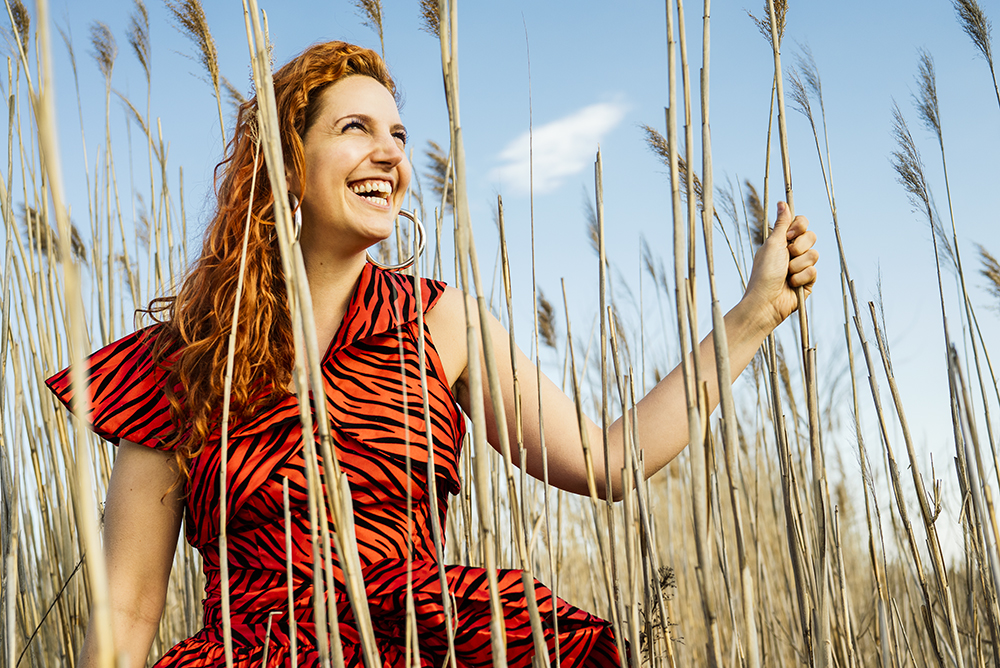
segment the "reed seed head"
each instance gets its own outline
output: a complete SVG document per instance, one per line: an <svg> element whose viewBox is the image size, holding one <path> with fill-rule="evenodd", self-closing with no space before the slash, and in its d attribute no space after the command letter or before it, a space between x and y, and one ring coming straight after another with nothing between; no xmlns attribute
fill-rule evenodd
<svg viewBox="0 0 1000 668"><path fill-rule="evenodd" d="M431 183L431 190L440 198L445 191L446 183L448 190L445 204L446 210L454 207L454 184L450 179L448 154L442 147L432 140L428 140L428 146L423 153L429 162L425 175Z"/></svg>
<svg viewBox="0 0 1000 668"><path fill-rule="evenodd" d="M14 0L10 5L10 9L13 20L13 26L19 39L20 46L25 55L29 53L28 49L30 38L30 28L31 18L25 6L21 0Z"/></svg>
<svg viewBox="0 0 1000 668"><path fill-rule="evenodd" d="M972 40L976 47L992 69L993 65L991 43L991 23L976 0L953 0L953 5L962 28Z"/></svg>
<svg viewBox="0 0 1000 668"><path fill-rule="evenodd" d="M217 50L207 22L203 7L199 0L165 0L165 4L172 15L177 29L194 43L198 51L197 59L205 69L213 86L219 86L219 72L217 54Z"/></svg>
<svg viewBox="0 0 1000 668"><path fill-rule="evenodd" d="M39 255L44 258L58 261L57 257L60 249L58 230L50 225L41 212L33 206L23 205L21 209L21 220L24 236L28 239L30 230L34 248L38 251ZM88 249L76 224L71 222L71 235L70 244L71 254L74 259L84 265L88 265L87 256Z"/></svg>
<svg viewBox="0 0 1000 668"><path fill-rule="evenodd" d="M744 183L747 190L745 200L751 231L752 241L755 248L761 245L764 240L764 233L767 228L767 217L761 200L757 190L753 184L747 179Z"/></svg>
<svg viewBox="0 0 1000 668"><path fill-rule="evenodd" d="M91 26L91 41L93 49L93 55L108 87L110 85L114 64L118 51L116 41L108 25L96 20Z"/></svg>
<svg viewBox="0 0 1000 668"><path fill-rule="evenodd" d="M149 37L149 21L148 12L143 0L134 0L134 10L130 15L129 25L127 33L128 41L141 65L145 73L148 85L151 80L151 53Z"/></svg>
<svg viewBox="0 0 1000 668"><path fill-rule="evenodd" d="M435 37L440 37L440 16L438 10L438 4L437 0L421 0L420 5L421 29Z"/></svg>
<svg viewBox="0 0 1000 668"><path fill-rule="evenodd" d="M647 145L654 154L658 156L663 164L669 167L670 161L670 149L668 141L654 128L643 124L642 128L646 135ZM697 174L693 173L694 190L699 209L703 209L703 186ZM679 180L681 184L687 183L687 176L688 166L686 160L681 156L677 156ZM681 195L685 202L687 198L687 187L680 187Z"/></svg>
<svg viewBox="0 0 1000 668"><path fill-rule="evenodd" d="M891 162L897 174L897 180L905 189L911 205L925 216L937 243L939 258L943 259L946 265L953 268L957 266L954 250L950 241L940 224L939 217L935 212L930 190L925 177L923 163L910 131L897 103L893 102L893 132L897 145L891 156Z"/></svg>
<svg viewBox="0 0 1000 668"><path fill-rule="evenodd" d="M354 4L357 12L362 21L363 25L372 29L379 36L380 42L383 40L383 20L381 0L355 0Z"/></svg>
<svg viewBox="0 0 1000 668"><path fill-rule="evenodd" d="M760 20L747 9L747 14L755 24L770 46L773 48L770 14L768 2L764 1L762 16ZM774 7L776 20L776 24L779 46L782 40L787 20L787 0L774 0Z"/></svg>
<svg viewBox="0 0 1000 668"><path fill-rule="evenodd" d="M978 248L982 265L980 272L987 282L987 290L997 301L995 308L1000 311L1000 261L994 256L983 246L979 244Z"/></svg>
<svg viewBox="0 0 1000 668"><path fill-rule="evenodd" d="M940 120L940 116L933 59L928 51L924 49L919 49L919 70L916 79L918 87L918 92L914 97L914 102L919 116L926 127L937 136L939 142L943 142Z"/></svg>
<svg viewBox="0 0 1000 668"><path fill-rule="evenodd" d="M539 332L542 343L555 351L557 345L556 322L556 314L553 305L549 302L540 288L538 290L537 305Z"/></svg>

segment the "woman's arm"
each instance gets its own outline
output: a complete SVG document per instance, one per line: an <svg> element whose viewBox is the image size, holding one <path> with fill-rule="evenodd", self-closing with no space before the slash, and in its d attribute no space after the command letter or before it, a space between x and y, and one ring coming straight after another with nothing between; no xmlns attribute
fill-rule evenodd
<svg viewBox="0 0 1000 668"><path fill-rule="evenodd" d="M104 546L108 569L113 636L116 654L127 653L127 666L141 668L145 666L148 653L160 621L183 511L180 485L171 489L177 478L173 455L122 439L108 488L104 517ZM85 668L96 665L95 633L91 624L82 651L81 666Z"/></svg>
<svg viewBox="0 0 1000 668"><path fill-rule="evenodd" d="M779 216L772 234L756 254L746 294L725 318L733 381L744 370L770 332L797 308L796 287L804 287L808 295L816 276L815 234L808 230L808 221L799 215L793 222L785 204L779 204ZM654 387L637 405L640 444L645 452L645 475L651 475L671 461L688 443L686 400L682 370L677 367ZM550 482L564 490L587 494L586 474L575 403L542 374L541 389ZM467 361L463 296L459 290L450 291L426 317L450 380L454 379L460 404L468 411ZM529 474L542 477L542 458L538 412L538 390L535 367L520 350L516 350L519 386L522 399L522 423ZM506 419L514 461L518 462L515 440L514 394L508 335L498 321L491 316L489 330L501 378ZM700 378L707 383L710 411L718 404L719 395L712 334L700 342ZM620 495L620 471L624 461L621 417L609 429L613 494ZM585 422L594 461L595 478L601 495L606 482L601 427L587 418ZM499 443L497 422L494 416L485 374L485 363L481 354L484 393L489 441L495 446Z"/></svg>

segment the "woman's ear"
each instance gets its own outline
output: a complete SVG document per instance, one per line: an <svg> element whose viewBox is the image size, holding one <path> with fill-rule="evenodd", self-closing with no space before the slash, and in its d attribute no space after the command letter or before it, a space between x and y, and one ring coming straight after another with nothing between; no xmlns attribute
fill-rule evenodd
<svg viewBox="0 0 1000 668"><path fill-rule="evenodd" d="M286 167L285 174L287 187L289 192L299 198L301 194L301 185L297 175L288 169Z"/></svg>

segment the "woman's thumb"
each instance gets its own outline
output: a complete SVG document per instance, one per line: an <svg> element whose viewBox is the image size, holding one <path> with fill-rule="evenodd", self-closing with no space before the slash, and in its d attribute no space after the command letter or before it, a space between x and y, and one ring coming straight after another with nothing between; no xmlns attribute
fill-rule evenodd
<svg viewBox="0 0 1000 668"><path fill-rule="evenodd" d="M780 235L779 239L786 240L787 233L792 221L791 211L785 202L778 201L777 206L777 218L772 233L774 235Z"/></svg>

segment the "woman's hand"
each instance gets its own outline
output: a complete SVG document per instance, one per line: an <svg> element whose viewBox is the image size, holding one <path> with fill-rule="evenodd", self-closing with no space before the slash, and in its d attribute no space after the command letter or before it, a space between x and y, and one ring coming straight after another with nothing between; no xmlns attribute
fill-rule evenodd
<svg viewBox="0 0 1000 668"><path fill-rule="evenodd" d="M803 216L797 216L792 220L791 213L784 201L777 204L778 216L773 230L757 252L755 256L748 285L741 304L763 320L762 326L770 332L798 307L796 289L802 286L807 296L810 292L817 276L816 265L820 254L813 248L817 235L808 229L808 220Z"/></svg>

